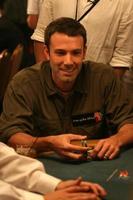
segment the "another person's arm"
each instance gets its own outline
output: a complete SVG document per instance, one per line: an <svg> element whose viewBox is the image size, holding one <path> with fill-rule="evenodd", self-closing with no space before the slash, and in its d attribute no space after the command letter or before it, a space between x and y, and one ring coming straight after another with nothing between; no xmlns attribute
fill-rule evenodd
<svg viewBox="0 0 133 200"><path fill-rule="evenodd" d="M106 194L106 193L102 187L101 187L97 184L94 185L95 189L95 193L90 190L90 192L88 192L88 188L90 187L84 187L74 185L71 187L67 187L63 189L56 191L51 192L44 195L39 194L32 192L27 191L16 187L3 181L4 180L0 180L0 189L1 187L0 194L0 199L4 199L19 200L58 200L60 199L65 200L87 200L101 200L103 196L104 198Z"/></svg>
<svg viewBox="0 0 133 200"><path fill-rule="evenodd" d="M47 54L45 52L45 47L44 42L42 42L34 40L34 53L35 55L36 63L40 62L44 60L45 60L49 59L47 58Z"/></svg>
<svg viewBox="0 0 133 200"><path fill-rule="evenodd" d="M28 17L27 18L27 22L28 26L32 29L35 29L37 24L39 12L39 2L41 1L37 0L32 1L34 0L28 0L27 3L27 13Z"/></svg>
<svg viewBox="0 0 133 200"><path fill-rule="evenodd" d="M53 7L53 3L49 0L44 0L46 1L43 1L40 11L37 25L31 38L34 40L34 50L36 61L37 62L39 62L43 60L46 60L47 58L44 53L44 42L45 44L44 38L44 34L46 26L54 19L52 8Z"/></svg>
<svg viewBox="0 0 133 200"><path fill-rule="evenodd" d="M27 23L29 27L29 28L34 29L35 29L37 24L38 18L38 14L29 14L27 18Z"/></svg>
<svg viewBox="0 0 133 200"><path fill-rule="evenodd" d="M133 2L129 0L124 2L125 6L123 6L124 11L123 9L122 19L121 17L119 28L117 32L117 37L114 51L112 57L112 59L110 63L113 68L115 72L118 77L122 77L125 72L132 66L133 48L133 10Z"/></svg>
<svg viewBox="0 0 133 200"><path fill-rule="evenodd" d="M49 192L54 191L57 186L61 181L61 180L46 174L44 167L40 162L34 159L24 156L22 156L16 153L13 149L2 143L0 143L0 178L6 182L15 186L22 189L29 191L36 192L44 194Z"/></svg>
<svg viewBox="0 0 133 200"><path fill-rule="evenodd" d="M44 200L44 199L43 195L38 194L24 190L16 187L10 184L5 182L2 180L0 180L0 198L1 200L4 199L19 200L30 200L28 199L33 200Z"/></svg>
<svg viewBox="0 0 133 200"><path fill-rule="evenodd" d="M1 172L0 170L1 178L0 182L1 188L0 193L0 197L12 198L14 200L19 200L23 198L24 200L28 200L28 199L32 200L36 199L37 200L41 200L45 199L43 198L44 193L47 200L57 200L64 196L64 199L70 199L68 198L75 199L79 200L83 199L79 197L79 192L84 196L86 200L97 200L97 196L102 197L106 195L105 190L101 186L97 184L93 184L89 182L84 182L81 178L75 179L77 180L62 181L45 173L43 166L39 161L23 156L19 155L11 148L0 142L0 164Z"/></svg>

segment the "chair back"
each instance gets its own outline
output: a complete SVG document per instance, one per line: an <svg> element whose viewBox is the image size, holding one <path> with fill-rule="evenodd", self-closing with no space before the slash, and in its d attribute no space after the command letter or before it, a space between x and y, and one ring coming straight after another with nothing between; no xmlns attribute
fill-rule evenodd
<svg viewBox="0 0 133 200"><path fill-rule="evenodd" d="M7 51L9 50L4 49L6 50L3 50L0 54L0 102L2 102L4 95L8 82L10 75L10 60L11 54Z"/></svg>
<svg viewBox="0 0 133 200"><path fill-rule="evenodd" d="M17 73L20 69L21 64L23 55L23 45L22 44L18 44L14 51L13 52L11 56L10 62L11 64L10 79Z"/></svg>
<svg viewBox="0 0 133 200"><path fill-rule="evenodd" d="M8 84L11 79L20 69L21 61L22 61L23 51L23 45L19 44L12 53L11 55L8 51L9 50L4 49L0 55L0 111L1 109L3 100L6 89Z"/></svg>

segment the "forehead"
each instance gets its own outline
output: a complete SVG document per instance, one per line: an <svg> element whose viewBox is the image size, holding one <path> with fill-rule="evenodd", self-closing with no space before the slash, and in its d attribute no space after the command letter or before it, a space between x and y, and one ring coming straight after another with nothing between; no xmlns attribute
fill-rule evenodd
<svg viewBox="0 0 133 200"><path fill-rule="evenodd" d="M67 48L83 48L84 44L84 42L83 37L79 35L75 36L69 36L65 34L61 33L54 33L51 37L50 42L50 46L54 48L58 48L62 49Z"/></svg>

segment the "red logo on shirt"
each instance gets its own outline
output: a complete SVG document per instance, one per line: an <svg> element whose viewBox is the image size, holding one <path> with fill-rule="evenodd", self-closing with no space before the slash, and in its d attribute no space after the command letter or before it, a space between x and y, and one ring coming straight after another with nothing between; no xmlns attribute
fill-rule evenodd
<svg viewBox="0 0 133 200"><path fill-rule="evenodd" d="M100 112L96 112L95 114L94 112L94 117L96 122L100 122L102 119L102 114Z"/></svg>

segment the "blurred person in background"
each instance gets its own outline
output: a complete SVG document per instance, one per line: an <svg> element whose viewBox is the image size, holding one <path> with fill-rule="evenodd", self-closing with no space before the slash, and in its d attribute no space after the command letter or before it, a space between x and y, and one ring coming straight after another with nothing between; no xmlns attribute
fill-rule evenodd
<svg viewBox="0 0 133 200"><path fill-rule="evenodd" d="M37 24L39 14L40 10L43 0L28 0L27 3L27 16L28 14L27 19L28 26L32 29L35 29Z"/></svg>
<svg viewBox="0 0 133 200"><path fill-rule="evenodd" d="M133 48L133 1L129 0L112 0L114 1L106 0L100 0L93 8L81 21L81 22L85 27L87 31L89 38L87 46L87 51L86 56L87 60L109 64L114 68L116 73L118 77L121 77L128 68L132 66ZM36 60L36 62L40 61L48 58L44 54L44 34L46 26L52 21L57 18L62 16L69 17L79 20L80 18L92 4L92 1L80 0L45 0L42 5L39 17L37 26L32 37L34 41L34 49ZM97 0L93 0L94 4Z"/></svg>
<svg viewBox="0 0 133 200"><path fill-rule="evenodd" d="M26 24L27 15L26 11L27 5L27 0L12 0L14 1L10 0L6 0L5 3L5 10L6 16L18 26L21 30L22 31L24 32L22 33L26 33L27 31L27 22Z"/></svg>
<svg viewBox="0 0 133 200"><path fill-rule="evenodd" d="M16 24L9 19L6 15L4 7L6 0L0 0L0 52L1 52L6 49L11 53L13 52L13 51L19 43L23 43L23 35L22 33L16 25Z"/></svg>
<svg viewBox="0 0 133 200"><path fill-rule="evenodd" d="M34 58L34 54L32 46L32 42L30 38L33 32L32 31L28 26L27 21L27 0L6 0L5 3L5 11L6 15L12 22L16 24L16 25L22 33L23 34L23 38L24 52L22 63L22 68L25 67L27 67L33 64L34 64L35 60Z"/></svg>

